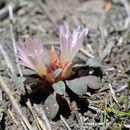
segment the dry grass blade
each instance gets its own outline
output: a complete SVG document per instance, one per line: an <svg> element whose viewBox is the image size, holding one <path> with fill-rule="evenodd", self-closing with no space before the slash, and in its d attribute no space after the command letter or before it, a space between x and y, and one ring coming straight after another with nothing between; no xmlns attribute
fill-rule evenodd
<svg viewBox="0 0 130 130"><path fill-rule="evenodd" d="M0 43L0 50L5 60L7 65L10 70L12 77L13 75L13 80L15 78L16 80L16 72L11 60L10 59L7 53L4 49L2 45Z"/></svg>
<svg viewBox="0 0 130 130"><path fill-rule="evenodd" d="M112 120L109 124L108 123L106 127L102 128L102 130L106 130L110 129L111 126L115 123L116 119L115 118L113 119Z"/></svg>
<svg viewBox="0 0 130 130"><path fill-rule="evenodd" d="M13 122L14 122L18 127L19 123L15 117L14 114L14 112L9 109L8 110L7 109L8 113L10 116Z"/></svg>
<svg viewBox="0 0 130 130"><path fill-rule="evenodd" d="M27 103L26 103L32 114L34 118L36 123L39 130L46 130L46 127L45 127L43 122L41 126L41 121L39 121L39 120L35 112L35 110L34 112L31 104L29 100L28 99Z"/></svg>
<svg viewBox="0 0 130 130"><path fill-rule="evenodd" d="M28 128L29 130L33 130L33 129L26 117L22 112L18 104L11 91L7 86L4 81L2 77L1 76L0 74L0 81L2 89L3 89L10 99L14 108L15 108L16 112L18 112L18 113Z"/></svg>
<svg viewBox="0 0 130 130"><path fill-rule="evenodd" d="M53 26L55 30L56 34L57 34L59 29L56 23L52 18L51 15L45 5L42 0L37 0L37 2L39 6L42 10L44 12L45 12L46 15L51 22L54 26Z"/></svg>
<svg viewBox="0 0 130 130"><path fill-rule="evenodd" d="M88 108L97 112L98 113L104 113L104 111L100 109L99 109L96 107L92 106L88 106Z"/></svg>
<svg viewBox="0 0 130 130"><path fill-rule="evenodd" d="M4 115L2 112L2 110L5 110L0 108L0 124L3 118L3 114ZM0 91L0 102L3 100L1 88Z"/></svg>
<svg viewBox="0 0 130 130"><path fill-rule="evenodd" d="M114 45L113 42L110 42L110 43L106 45L105 49L103 51L100 56L100 61L103 61L107 56L108 58L111 53L111 51Z"/></svg>
<svg viewBox="0 0 130 130"><path fill-rule="evenodd" d="M89 123L85 123L85 125L90 126L103 126L104 123L95 123L91 122Z"/></svg>
<svg viewBox="0 0 130 130"><path fill-rule="evenodd" d="M37 112L38 112L42 119L45 123L48 129L49 130L51 130L51 126L47 117L46 116L46 115L43 109L41 109L43 108L39 106L35 104L34 103L34 107Z"/></svg>
<svg viewBox="0 0 130 130"><path fill-rule="evenodd" d="M37 118L36 116L37 121L42 129L43 130L49 130L47 129L46 128L42 120L37 116Z"/></svg>
<svg viewBox="0 0 130 130"><path fill-rule="evenodd" d="M127 124L123 126L126 126L124 127L130 129L130 125L128 124Z"/></svg>
<svg viewBox="0 0 130 130"><path fill-rule="evenodd" d="M14 22L13 13L13 9L12 5L9 5L8 7L11 24L10 22L10 29L12 41L14 51L14 55L16 55L17 51L15 38L14 33ZM16 59L17 65L20 75L23 76L21 68L19 63L18 62L19 60L17 56Z"/></svg>
<svg viewBox="0 0 130 130"><path fill-rule="evenodd" d="M63 122L68 130L72 130L71 129L67 123L66 122L62 115L60 115L60 118Z"/></svg>
<svg viewBox="0 0 130 130"><path fill-rule="evenodd" d="M16 44L15 37L13 31L14 30L13 27L14 22L13 15L13 8L10 4L8 7L9 13L11 24L10 23L11 36L13 45L14 53L15 55L17 53Z"/></svg>
<svg viewBox="0 0 130 130"><path fill-rule="evenodd" d="M129 2L126 0L121 0L121 1L125 8L127 14L130 18L130 11Z"/></svg>
<svg viewBox="0 0 130 130"><path fill-rule="evenodd" d="M82 48L80 50L83 54L87 56L87 57L94 58L94 56Z"/></svg>
<svg viewBox="0 0 130 130"><path fill-rule="evenodd" d="M122 86L116 90L116 93L118 93L125 90L128 86L129 85L124 85Z"/></svg>
<svg viewBox="0 0 130 130"><path fill-rule="evenodd" d="M77 111L79 110L74 110L73 112L75 115L79 124L81 130L83 129L83 122L81 114Z"/></svg>
<svg viewBox="0 0 130 130"><path fill-rule="evenodd" d="M2 20L6 17L8 16L8 6L3 7L5 8L0 9L0 20ZM19 2L18 1L14 1L17 3L15 4L12 3L14 2L10 2L10 3L12 6L13 10L16 10L19 6L18 7ZM3 1L5 1L7 0L3 0ZM2 1L2 0L1 0L0 3Z"/></svg>
<svg viewBox="0 0 130 130"><path fill-rule="evenodd" d="M24 130L28 130L27 126L24 124L23 120L20 120L21 123L24 129Z"/></svg>
<svg viewBox="0 0 130 130"><path fill-rule="evenodd" d="M110 85L109 83L110 93L115 101L117 104L118 102L116 98L116 95L113 89L111 84Z"/></svg>

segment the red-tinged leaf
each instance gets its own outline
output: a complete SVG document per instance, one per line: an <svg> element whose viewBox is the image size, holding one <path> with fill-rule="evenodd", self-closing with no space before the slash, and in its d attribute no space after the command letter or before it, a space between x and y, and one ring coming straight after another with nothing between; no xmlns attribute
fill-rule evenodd
<svg viewBox="0 0 130 130"><path fill-rule="evenodd" d="M70 76L71 72L72 74L72 70L73 64L72 63L68 63L63 70L62 74L62 78L65 79Z"/></svg>
<svg viewBox="0 0 130 130"><path fill-rule="evenodd" d="M59 63L59 59L56 51L53 45L51 48L51 62L54 63L58 64Z"/></svg>
<svg viewBox="0 0 130 130"><path fill-rule="evenodd" d="M57 114L59 110L59 106L56 99L56 96L55 96L51 94L50 94L46 100L44 104L44 109L45 113L49 120L50 119L54 119Z"/></svg>
<svg viewBox="0 0 130 130"><path fill-rule="evenodd" d="M69 88L75 93L78 95L84 95L87 91L87 87L94 89L99 89L100 87L100 79L95 76L86 76L78 78L77 78L73 80L66 80L66 83Z"/></svg>
<svg viewBox="0 0 130 130"><path fill-rule="evenodd" d="M53 84L53 87L56 93L60 94L58 95L63 95L65 91L65 85L63 81L59 81L59 82Z"/></svg>
<svg viewBox="0 0 130 130"><path fill-rule="evenodd" d="M54 75L55 74L51 73L46 76L46 80L52 83L55 81Z"/></svg>

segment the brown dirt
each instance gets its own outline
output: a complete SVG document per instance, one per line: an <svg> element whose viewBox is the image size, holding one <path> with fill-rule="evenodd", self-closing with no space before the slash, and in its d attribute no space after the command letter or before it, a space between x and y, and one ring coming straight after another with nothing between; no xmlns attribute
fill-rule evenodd
<svg viewBox="0 0 130 130"><path fill-rule="evenodd" d="M110 84L115 92L116 100L119 101L123 95L127 95L128 88L126 88L118 92L121 87L127 85L129 80L130 72L130 32L129 25L127 25L127 28L123 28L126 21L126 18L130 18L126 11L126 7L120 2L116 0L112 0L112 7L107 12L104 8L105 4L103 0L65 0L44 0L43 3L51 16L52 22L50 19L38 4L37 0L28 0L28 4L23 6L17 5L18 7L14 12L15 21L14 28L14 32L16 41L22 41L26 38L31 36L40 38L46 43L49 49L52 44L59 50L59 45L57 27L59 28L65 20L71 25L71 29L79 25L89 27L89 33L85 40L83 48L86 51L88 51L88 45L92 47L93 52L89 52L96 58L102 59L102 63L103 65L102 69L103 73L102 83L102 87L100 90L93 92L90 90L88 90L87 94L83 96L83 100L79 100L80 108L78 114L82 117L83 129L87 130L104 129L110 129L115 126L121 124L124 129L128 129L124 126L130 124L130 116L121 115L106 111L106 119L107 125L104 127L100 125L96 124L103 122L104 113L103 115L101 111L97 112L87 106L93 106L101 110L101 106L105 106L104 105L107 100L107 107L113 106L111 105L115 103L113 99L112 94L110 90ZM5 82L12 92L15 98L19 104L21 109L23 113L27 118L29 122L33 128L37 129L34 117L30 111L26 104L28 97L25 92L24 88L18 88L15 84L13 80L10 76L10 72L5 61L5 60L0 52L0 73ZM0 86L0 110L4 108L4 112L0 112L0 129L5 130L20 130L24 129L21 124L19 115L13 107L7 93ZM15 68L17 68L15 61L15 57L13 51L10 28L10 20L7 12L7 15L0 20L0 44L2 44L9 56ZM68 109L65 109L66 106L62 103L64 112L61 109L61 114L65 116L65 120L72 130L76 130L81 129L80 123L74 111L68 113ZM57 119L50 122L51 126L53 130L65 130L67 129L65 125L61 119ZM43 95L39 93L40 94L33 93L29 98L34 101L32 105L37 104L42 106ZM77 55L76 61L82 63L86 62L90 58L80 51ZM125 112L125 103L121 103L117 109L118 110ZM24 74L30 72L30 71L23 68ZM7 6L8 5L0 6L0 11ZM130 112L130 104L128 107L128 112ZM9 1L6 1L6 5L10 3ZM89 123L95 123L95 124L91 125L91 127ZM107 46L110 47L104 51ZM66 117L67 113L71 114ZM113 121L112 125L109 124ZM56 24L55 26L53 20ZM16 69L16 70L18 74L18 70Z"/></svg>

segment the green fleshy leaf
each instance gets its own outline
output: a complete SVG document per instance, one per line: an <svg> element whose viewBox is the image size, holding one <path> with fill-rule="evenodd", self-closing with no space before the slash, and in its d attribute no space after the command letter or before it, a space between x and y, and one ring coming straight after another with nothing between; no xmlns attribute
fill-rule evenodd
<svg viewBox="0 0 130 130"><path fill-rule="evenodd" d="M45 113L49 120L50 119L54 119L57 114L59 110L59 106L56 99L56 96L55 96L51 94L50 94L46 100L45 99L44 108Z"/></svg>
<svg viewBox="0 0 130 130"><path fill-rule="evenodd" d="M53 84L53 89L54 87L55 92L61 95L63 95L65 91L65 85L63 81L59 81L59 82Z"/></svg>
<svg viewBox="0 0 130 130"><path fill-rule="evenodd" d="M62 70L61 68L57 69L56 69L54 73L54 77L56 78L61 74Z"/></svg>
<svg viewBox="0 0 130 130"><path fill-rule="evenodd" d="M77 78L73 80L66 80L66 83L69 88L75 93L78 95L84 95L87 91L87 87L94 89L99 89L100 87L100 79L95 76L86 76L78 78Z"/></svg>
<svg viewBox="0 0 130 130"><path fill-rule="evenodd" d="M79 78L77 78L73 80L66 80L66 83L69 88L75 93L78 95L82 95L86 93L87 91L87 86L85 82L83 81L83 77Z"/></svg>

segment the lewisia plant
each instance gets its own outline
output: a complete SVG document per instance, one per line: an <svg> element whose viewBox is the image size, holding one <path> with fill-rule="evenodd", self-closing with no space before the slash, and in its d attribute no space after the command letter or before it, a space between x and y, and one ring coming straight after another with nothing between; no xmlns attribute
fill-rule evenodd
<svg viewBox="0 0 130 130"><path fill-rule="evenodd" d="M70 32L70 29L68 24L66 23L64 23L64 25L60 27L59 34L60 40L61 54L59 55L58 56L55 49L52 45L50 52L46 49L42 41L38 39L33 39L27 38L29 39L25 40L25 43L21 43L17 45L17 56L18 56L20 60L20 64L33 70L43 79L51 83L54 83L60 80L64 80L70 77L72 73L73 61L74 57L81 47L86 36L88 32L88 29L84 28L85 29L81 29L79 26L77 29L73 30L73 33Z"/></svg>

